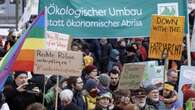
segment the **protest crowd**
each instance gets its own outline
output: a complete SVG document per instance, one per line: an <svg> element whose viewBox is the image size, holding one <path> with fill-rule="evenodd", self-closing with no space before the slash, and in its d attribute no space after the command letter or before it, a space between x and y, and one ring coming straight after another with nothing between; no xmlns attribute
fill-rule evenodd
<svg viewBox="0 0 195 110"><path fill-rule="evenodd" d="M169 69L167 72L167 81L154 84L146 83L144 81L140 83L139 87L134 89L119 89L118 87L123 66L126 63L131 63L148 61L153 60L148 58L147 54L148 48L148 38L127 38L123 39L73 39L71 47L71 51L81 51L83 54L83 68L79 76L69 76L55 75L47 76L24 71L14 71L8 78L4 86L4 89L0 96L1 101L0 105L2 110L54 110L55 108L56 93L58 92L58 100L57 106L58 110L185 110L185 102L191 97L195 97L194 91L188 92L186 88L182 88L187 92L184 96L184 104L182 105L178 100L178 92L179 66L187 64L186 48L184 45L183 53L181 61L169 61ZM1 56L4 56L5 54L16 41L14 36L10 34L5 44L6 45L1 45ZM158 60L159 65L163 65L164 61L162 60ZM56 88L57 78L59 78L59 87Z"/></svg>
<svg viewBox="0 0 195 110"><path fill-rule="evenodd" d="M27 71L13 71L6 80L3 90L0 94L0 110L192 110L187 108L187 104L188 100L193 100L195 97L195 90L190 89L192 85L188 84L183 85L181 90L179 90L179 86L180 66L188 64L187 59L187 48L185 38L183 43L182 56L180 61L172 60L168 60L168 69L166 72L167 80L152 83L149 81L141 81L136 88L121 88L120 85L121 77L124 71L124 65L130 63L134 64L137 63L151 61L156 61L158 65L165 66L165 59L154 59L148 58L149 44L149 37L139 38L132 38L108 39L103 37L100 39L72 39L70 50L77 52L82 52L83 65L81 71L78 76L66 76L66 73L57 76L54 72L52 75L46 75L43 73L37 74ZM11 29L4 44L2 36L0 39L0 57L2 58L16 42L18 38L13 35L13 31ZM195 64L195 52L191 52L191 60L193 67ZM178 91L183 91L183 102L179 101Z"/></svg>

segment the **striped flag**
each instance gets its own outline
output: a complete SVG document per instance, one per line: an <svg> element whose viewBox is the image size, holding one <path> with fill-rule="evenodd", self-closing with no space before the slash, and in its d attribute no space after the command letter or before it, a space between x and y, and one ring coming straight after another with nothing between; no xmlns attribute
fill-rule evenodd
<svg viewBox="0 0 195 110"><path fill-rule="evenodd" d="M27 36L27 37L17 58L13 66L12 70L15 71L33 71L34 61L34 53L36 49L42 49L46 47L45 38L45 19L44 12L41 12L39 16L37 21L32 27L32 28Z"/></svg>
<svg viewBox="0 0 195 110"><path fill-rule="evenodd" d="M18 56L19 54L21 49L24 48L23 44L24 44L29 40L25 39L30 36L33 31L35 31L34 26L42 24L40 25L44 24L39 21L42 20L44 15L44 11L42 12L41 12L39 16L35 20L31 26L31 27L27 29L28 30L24 32L17 41L7 53L2 59L0 62L0 91L2 91L4 86L4 84L7 78L11 72L12 71L12 67L13 67L17 57L18 60ZM38 44L34 44L32 45L36 45Z"/></svg>

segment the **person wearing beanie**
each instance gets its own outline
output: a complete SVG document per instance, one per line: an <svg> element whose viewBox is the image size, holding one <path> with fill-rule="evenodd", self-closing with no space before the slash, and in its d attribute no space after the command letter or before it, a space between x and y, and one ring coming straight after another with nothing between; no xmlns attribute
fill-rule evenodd
<svg viewBox="0 0 195 110"><path fill-rule="evenodd" d="M81 110L73 103L72 102L73 97L73 93L70 89L66 89L62 91L61 91L59 96L60 96L61 103L60 110Z"/></svg>
<svg viewBox="0 0 195 110"><path fill-rule="evenodd" d="M84 87L87 92L87 94L83 96L83 99L86 104L86 106L87 110L94 110L96 103L96 97L98 93L97 86L97 81L93 79L88 79L90 80L87 80L85 85L84 86Z"/></svg>
<svg viewBox="0 0 195 110"><path fill-rule="evenodd" d="M101 92L106 92L111 91L109 89L110 81L110 77L106 74L100 74L98 78L99 82L98 84L98 88L100 91Z"/></svg>
<svg viewBox="0 0 195 110"><path fill-rule="evenodd" d="M8 104L10 108L10 110L26 110L27 106L28 106L33 103L36 102L42 102L42 96L41 92L33 92L32 87L33 86L28 83L28 79L27 72L21 71L17 71L16 73L15 71L13 83L9 85L6 85L3 92L5 96L6 100L6 101Z"/></svg>
<svg viewBox="0 0 195 110"><path fill-rule="evenodd" d="M159 110L159 105L161 102L160 101L159 90L157 86L155 85L148 85L145 89L147 97L146 102L147 104L152 106L157 110Z"/></svg>
<svg viewBox="0 0 195 110"><path fill-rule="evenodd" d="M84 85L88 79L96 79L97 75L97 70L96 66L92 65L89 65L85 67L82 71L81 77L83 81Z"/></svg>
<svg viewBox="0 0 195 110"><path fill-rule="evenodd" d="M107 93L101 93L97 98L97 103L95 109L96 110L111 110L114 106L112 103L112 94L109 92L105 92Z"/></svg>
<svg viewBox="0 0 195 110"><path fill-rule="evenodd" d="M88 79L90 80L87 80L85 85L84 86L87 91L88 92L89 92L93 89L96 89L97 87L97 81L93 79Z"/></svg>

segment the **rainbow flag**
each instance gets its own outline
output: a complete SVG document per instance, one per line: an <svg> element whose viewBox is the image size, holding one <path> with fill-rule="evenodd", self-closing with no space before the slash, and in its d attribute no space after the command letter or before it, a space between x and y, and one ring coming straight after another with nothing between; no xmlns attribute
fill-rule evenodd
<svg viewBox="0 0 195 110"><path fill-rule="evenodd" d="M34 61L34 55L35 49L41 49L46 48L45 35L45 19L44 12L42 12L42 14L41 12L37 21L32 27L32 28L29 33L19 54L13 66L12 71L33 71Z"/></svg>
<svg viewBox="0 0 195 110"><path fill-rule="evenodd" d="M11 72L12 71L12 67L13 67L17 57L17 60L18 58L17 56L19 55L21 49L24 48L23 44L26 45L25 43L29 40L25 39L27 38L27 36L31 35L32 31L34 32L36 31L33 27L37 25L41 25L44 24L40 22L41 18L42 20L44 15L44 10L43 12L41 12L39 16L35 20L31 26L26 32L24 32L17 41L8 52L3 58L0 62L0 91L4 90L3 89L4 84L7 78ZM33 44L36 45L38 44Z"/></svg>

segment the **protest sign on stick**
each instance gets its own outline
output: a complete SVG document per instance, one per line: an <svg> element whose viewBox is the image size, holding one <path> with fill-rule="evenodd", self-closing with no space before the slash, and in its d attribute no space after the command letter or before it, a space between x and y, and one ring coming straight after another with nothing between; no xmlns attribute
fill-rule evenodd
<svg viewBox="0 0 195 110"><path fill-rule="evenodd" d="M82 68L82 57L83 57L81 52L67 51L58 51L42 49L43 50L36 50L35 54L34 72L36 73L53 74L58 74L62 75L63 74L67 76L80 76L80 75Z"/></svg>
<svg viewBox="0 0 195 110"><path fill-rule="evenodd" d="M121 75L119 85L119 89L134 89L139 88L140 82L143 81L144 77L144 69L145 65L143 64L134 64L128 63L130 64L124 64L123 70Z"/></svg>

